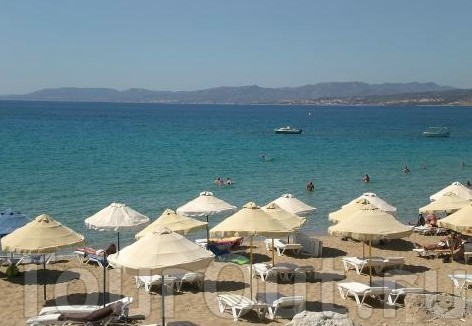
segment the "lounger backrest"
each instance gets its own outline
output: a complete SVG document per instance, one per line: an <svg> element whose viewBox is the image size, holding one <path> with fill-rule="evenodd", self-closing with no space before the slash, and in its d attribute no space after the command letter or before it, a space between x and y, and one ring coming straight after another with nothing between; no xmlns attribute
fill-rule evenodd
<svg viewBox="0 0 472 326"><path fill-rule="evenodd" d="M289 297L284 297L280 298L273 302L273 306L284 307L292 307L297 306L303 303L305 300L303 296L287 296Z"/></svg>
<svg viewBox="0 0 472 326"><path fill-rule="evenodd" d="M466 242L463 244L464 248L464 252L472 252L472 242Z"/></svg>

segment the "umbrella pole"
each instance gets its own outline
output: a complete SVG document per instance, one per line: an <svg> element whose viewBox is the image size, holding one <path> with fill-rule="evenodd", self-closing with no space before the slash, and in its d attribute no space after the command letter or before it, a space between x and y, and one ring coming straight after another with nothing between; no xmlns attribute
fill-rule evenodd
<svg viewBox="0 0 472 326"><path fill-rule="evenodd" d="M275 263L275 249L274 242L274 238L272 238L272 264L274 267Z"/></svg>
<svg viewBox="0 0 472 326"><path fill-rule="evenodd" d="M46 281L45 277L46 267L46 256L47 255L43 254L43 282L44 296L44 300L46 300Z"/></svg>
<svg viewBox="0 0 472 326"><path fill-rule="evenodd" d="M365 243L366 242L362 241L362 250L363 248L362 255L362 259L365 259Z"/></svg>
<svg viewBox="0 0 472 326"><path fill-rule="evenodd" d="M120 248L120 234L118 230L117 235L117 249L119 252Z"/></svg>
<svg viewBox="0 0 472 326"><path fill-rule="evenodd" d="M207 235L206 240L207 240L206 244L206 248L208 251L209 245L209 223L208 225L209 221L209 216L207 213L206 218L206 223L207 221L206 230L206 237Z"/></svg>
<svg viewBox="0 0 472 326"><path fill-rule="evenodd" d="M372 267L371 263L372 255L372 241L373 240L369 239L369 270L369 285L372 286Z"/></svg>
<svg viewBox="0 0 472 326"><path fill-rule="evenodd" d="M250 298L252 301L252 286L253 280L252 282L253 276L253 270L252 272L253 267L252 263L253 259L253 237L251 234L250 243Z"/></svg>
<svg viewBox="0 0 472 326"><path fill-rule="evenodd" d="M162 303L162 326L165 326L165 281L163 272L161 272L161 285Z"/></svg>
<svg viewBox="0 0 472 326"><path fill-rule="evenodd" d="M106 303L106 270L105 261L103 264L103 307L105 307Z"/></svg>

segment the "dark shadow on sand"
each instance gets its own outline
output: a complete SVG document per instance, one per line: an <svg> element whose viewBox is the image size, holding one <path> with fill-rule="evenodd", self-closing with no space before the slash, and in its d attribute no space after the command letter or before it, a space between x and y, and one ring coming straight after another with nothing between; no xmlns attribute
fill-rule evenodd
<svg viewBox="0 0 472 326"><path fill-rule="evenodd" d="M6 279L9 282L17 284L26 285L34 285L36 284L41 285L46 284L48 285L62 283L66 283L76 279L80 279L80 274L76 272L68 271L50 270L46 270L41 269L37 270L31 270L20 272L20 275Z"/></svg>
<svg viewBox="0 0 472 326"><path fill-rule="evenodd" d="M306 301L306 311L322 312L323 311L331 311L336 312L342 314L346 314L348 310L347 309L346 307L337 304L331 303L325 303L321 301Z"/></svg>
<svg viewBox="0 0 472 326"><path fill-rule="evenodd" d="M272 258L269 256L264 254L254 253L253 254L253 263L259 263L272 261ZM246 252L240 252L242 253L238 253L238 254L247 258L248 259L250 259L250 254Z"/></svg>
<svg viewBox="0 0 472 326"><path fill-rule="evenodd" d="M323 253L322 258L329 258L342 257L347 255L347 252L344 251L336 248L327 247L323 247Z"/></svg>
<svg viewBox="0 0 472 326"><path fill-rule="evenodd" d="M228 292L237 290L241 290L249 287L249 284L243 282L237 281L223 281L205 280L204 284L204 288L205 292L215 293L220 292Z"/></svg>
<svg viewBox="0 0 472 326"><path fill-rule="evenodd" d="M387 242L372 244L372 247L375 248L383 250L404 251L412 251L413 248L414 250L414 246L412 242L404 239L393 239ZM368 243L366 246L368 247Z"/></svg>

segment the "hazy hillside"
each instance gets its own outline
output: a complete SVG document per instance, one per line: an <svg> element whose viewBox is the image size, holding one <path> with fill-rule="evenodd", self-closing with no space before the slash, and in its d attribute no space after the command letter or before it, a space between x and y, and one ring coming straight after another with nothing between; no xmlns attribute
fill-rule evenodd
<svg viewBox="0 0 472 326"><path fill-rule="evenodd" d="M219 87L194 91L157 91L135 88L122 91L106 88L70 88L44 89L29 94L19 95L0 96L4 100L56 101L106 102L160 103L225 103L248 104L299 102L330 98L347 98L377 96L389 96L399 94L448 91L454 89L446 86L440 86L434 83L397 83L369 84L361 82L331 82L298 87L266 88L257 86L227 87Z"/></svg>

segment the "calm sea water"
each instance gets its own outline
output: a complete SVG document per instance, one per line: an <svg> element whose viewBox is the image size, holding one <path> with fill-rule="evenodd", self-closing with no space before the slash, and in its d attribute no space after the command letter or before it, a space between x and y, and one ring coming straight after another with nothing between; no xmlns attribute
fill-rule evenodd
<svg viewBox="0 0 472 326"><path fill-rule="evenodd" d="M263 205L285 193L291 193L301 200L318 208L317 213L306 223L305 230L324 234L329 224L327 214L365 192L374 192L398 208L398 218L405 222L416 220L418 208L428 203L428 196L455 181L472 180L472 108L454 107L351 107L185 105L19 102L0 102L0 176L0 210L10 207L21 211L32 217L45 213L84 234L90 245L101 246L114 240L114 234L86 230L82 220L113 202L122 202L154 219L167 208L175 209L208 189L218 197L238 207L251 200ZM429 126L449 126L452 132L449 138L424 138L420 132ZM303 128L303 135L276 135L272 129L287 125ZM233 187L217 187L212 182L218 176L234 180ZM124 233L123 244L132 243L133 232ZM310 179L316 186L311 194L304 189ZM363 173L370 173L371 184L361 183ZM401 172L405 164L412 170L407 176ZM210 224L214 225L221 219L212 219ZM264 154L270 161L261 158Z"/></svg>

